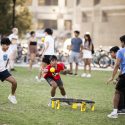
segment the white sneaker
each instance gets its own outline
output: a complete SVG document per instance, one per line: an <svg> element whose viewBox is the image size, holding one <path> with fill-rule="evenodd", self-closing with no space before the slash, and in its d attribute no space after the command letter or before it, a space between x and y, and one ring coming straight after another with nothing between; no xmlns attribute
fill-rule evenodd
<svg viewBox="0 0 125 125"><path fill-rule="evenodd" d="M17 101L15 96L13 95L9 95L8 98L11 103L16 104L17 104Z"/></svg>
<svg viewBox="0 0 125 125"><path fill-rule="evenodd" d="M87 76L87 78L91 78L91 74L87 74L86 78Z"/></svg>
<svg viewBox="0 0 125 125"><path fill-rule="evenodd" d="M52 101L50 99L50 102L48 104L49 107L52 106Z"/></svg>
<svg viewBox="0 0 125 125"><path fill-rule="evenodd" d="M118 118L118 113L112 112L108 115L106 116L109 118Z"/></svg>
<svg viewBox="0 0 125 125"><path fill-rule="evenodd" d="M86 77L87 75L88 74L84 73L80 76L82 77Z"/></svg>

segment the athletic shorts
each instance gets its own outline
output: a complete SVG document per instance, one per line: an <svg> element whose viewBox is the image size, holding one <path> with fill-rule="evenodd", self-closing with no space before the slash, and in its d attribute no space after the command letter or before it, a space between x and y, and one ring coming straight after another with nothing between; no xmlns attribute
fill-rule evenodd
<svg viewBox="0 0 125 125"><path fill-rule="evenodd" d="M12 75L7 71L9 70L5 70L2 72L0 72L0 79L2 82L7 78Z"/></svg>
<svg viewBox="0 0 125 125"><path fill-rule="evenodd" d="M51 87L51 83L49 82L54 81L57 83L57 86L63 86L63 82L62 82L61 78L58 80L54 80L53 77L49 77L45 78L46 80L49 84Z"/></svg>
<svg viewBox="0 0 125 125"><path fill-rule="evenodd" d="M118 81L116 85L116 90L121 91L119 92L123 92L125 89L125 73L120 75L119 74L119 78Z"/></svg>
<svg viewBox="0 0 125 125"><path fill-rule="evenodd" d="M47 63L45 64L50 64L50 59L52 55L44 55L44 58L43 56L42 62Z"/></svg>
<svg viewBox="0 0 125 125"><path fill-rule="evenodd" d="M69 57L69 63L73 63L74 62L78 64L80 60L79 56L80 58L80 53L76 52L74 52L72 51Z"/></svg>

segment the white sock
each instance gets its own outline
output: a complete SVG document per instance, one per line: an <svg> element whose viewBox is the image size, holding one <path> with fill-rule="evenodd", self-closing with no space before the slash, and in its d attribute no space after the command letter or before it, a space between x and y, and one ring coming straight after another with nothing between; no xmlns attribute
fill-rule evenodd
<svg viewBox="0 0 125 125"><path fill-rule="evenodd" d="M64 96L62 97L67 98L67 95L64 95L66 96Z"/></svg>
<svg viewBox="0 0 125 125"><path fill-rule="evenodd" d="M117 113L118 109L113 109L113 112L116 113Z"/></svg>

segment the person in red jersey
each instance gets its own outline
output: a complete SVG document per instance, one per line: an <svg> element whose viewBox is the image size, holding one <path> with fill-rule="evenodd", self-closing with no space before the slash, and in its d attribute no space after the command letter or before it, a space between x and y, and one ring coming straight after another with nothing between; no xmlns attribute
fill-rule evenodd
<svg viewBox="0 0 125 125"><path fill-rule="evenodd" d="M50 60L50 64L45 67L47 68L42 69L43 74L42 74L45 79L49 84L51 87L51 98L54 98L55 97L57 86L60 90L61 95L65 98L67 97L66 94L66 92L63 85L63 81L61 79L60 75L60 71L65 70L65 67L63 63L57 63L58 61L57 62L57 58L54 54L53 56L51 56ZM48 105L49 106L51 105L51 101ZM53 67L53 71L51 70Z"/></svg>

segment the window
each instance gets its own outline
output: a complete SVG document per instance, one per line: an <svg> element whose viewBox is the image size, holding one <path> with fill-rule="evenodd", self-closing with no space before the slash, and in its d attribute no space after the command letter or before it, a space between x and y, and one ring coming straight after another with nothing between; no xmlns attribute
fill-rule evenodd
<svg viewBox="0 0 125 125"><path fill-rule="evenodd" d="M57 6L58 4L58 0L38 0L38 5L42 6L46 5L44 6L52 6L50 5L54 6Z"/></svg>
<svg viewBox="0 0 125 125"><path fill-rule="evenodd" d="M107 22L108 21L108 17L106 12L102 12L102 22Z"/></svg>
<svg viewBox="0 0 125 125"><path fill-rule="evenodd" d="M82 22L87 22L88 20L87 14L84 12L82 12Z"/></svg>
<svg viewBox="0 0 125 125"><path fill-rule="evenodd" d="M72 21L70 20L65 20L64 24L65 28L65 30L71 30L72 28Z"/></svg>
<svg viewBox="0 0 125 125"><path fill-rule="evenodd" d="M77 7L80 3L80 0L77 0L76 3Z"/></svg>
<svg viewBox="0 0 125 125"><path fill-rule="evenodd" d="M101 1L102 0L94 0L94 5L98 5Z"/></svg>
<svg viewBox="0 0 125 125"><path fill-rule="evenodd" d="M57 29L57 20L50 20L42 19L44 20L39 20L38 23L38 27L41 29L48 28Z"/></svg>

